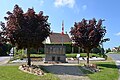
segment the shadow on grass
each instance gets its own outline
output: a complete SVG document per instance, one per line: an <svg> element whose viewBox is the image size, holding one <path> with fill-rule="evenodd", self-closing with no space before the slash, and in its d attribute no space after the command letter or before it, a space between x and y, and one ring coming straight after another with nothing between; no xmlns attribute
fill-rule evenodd
<svg viewBox="0 0 120 80"><path fill-rule="evenodd" d="M117 68L117 66L113 64L96 64L99 66L109 68Z"/></svg>
<svg viewBox="0 0 120 80"><path fill-rule="evenodd" d="M86 75L88 74L92 74L95 73L89 70L87 70L80 66L81 67L79 67L82 72Z"/></svg>

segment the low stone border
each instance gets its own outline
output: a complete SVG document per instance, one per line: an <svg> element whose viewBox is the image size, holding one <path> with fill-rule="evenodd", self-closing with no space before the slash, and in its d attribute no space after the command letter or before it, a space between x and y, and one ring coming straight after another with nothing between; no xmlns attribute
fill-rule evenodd
<svg viewBox="0 0 120 80"><path fill-rule="evenodd" d="M100 72L100 69L96 67L98 66L95 64L91 64L89 65L84 65L82 68L89 71L94 72Z"/></svg>
<svg viewBox="0 0 120 80"><path fill-rule="evenodd" d="M45 74L38 66L34 65L29 66L24 64L20 66L19 65L19 69L23 71L24 72L36 75L41 76Z"/></svg>

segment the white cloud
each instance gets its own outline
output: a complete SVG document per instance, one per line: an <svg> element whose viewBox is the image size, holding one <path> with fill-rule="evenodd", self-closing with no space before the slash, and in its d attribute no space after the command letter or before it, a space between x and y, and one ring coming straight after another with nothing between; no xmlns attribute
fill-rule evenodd
<svg viewBox="0 0 120 80"><path fill-rule="evenodd" d="M54 5L56 6L54 7L59 7L66 6L70 8L73 8L75 4L75 0L55 0Z"/></svg>
<svg viewBox="0 0 120 80"><path fill-rule="evenodd" d="M40 5L41 7L44 3L44 1L42 0L40 0Z"/></svg>
<svg viewBox="0 0 120 80"><path fill-rule="evenodd" d="M81 13L80 12L80 9L76 4L74 8L74 13L77 14Z"/></svg>
<svg viewBox="0 0 120 80"><path fill-rule="evenodd" d="M74 7L74 13L79 14L81 10L82 11L85 11L87 9L87 5L80 6L76 5Z"/></svg>
<svg viewBox="0 0 120 80"><path fill-rule="evenodd" d="M87 8L87 5L83 5L82 8L84 10L88 9Z"/></svg>
<svg viewBox="0 0 120 80"><path fill-rule="evenodd" d="M115 35L120 36L120 32L119 32Z"/></svg>

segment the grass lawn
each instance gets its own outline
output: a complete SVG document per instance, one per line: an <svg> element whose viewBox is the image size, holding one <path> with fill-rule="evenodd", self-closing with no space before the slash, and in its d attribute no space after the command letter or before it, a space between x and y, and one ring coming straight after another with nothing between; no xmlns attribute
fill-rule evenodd
<svg viewBox="0 0 120 80"><path fill-rule="evenodd" d="M95 62L93 63L97 64L98 67L101 71L100 72L92 73L88 71L83 70L84 73L88 75L88 77L92 80L118 80L119 76L118 70L117 67L113 61L105 61L103 62Z"/></svg>
<svg viewBox="0 0 120 80"><path fill-rule="evenodd" d="M71 57L75 58L78 53L67 53L66 55L68 58ZM44 59L45 55L46 54L31 54L31 57L43 57ZM90 52L90 57L94 56L99 57L101 56L99 54L91 53ZM82 57L86 57L88 55L85 53L80 53L81 58ZM23 56L26 57L28 56L24 54Z"/></svg>
<svg viewBox="0 0 120 80"><path fill-rule="evenodd" d="M66 54L66 55L69 59L71 57L76 58L76 57L78 53L71 53L73 54L69 53L71 54ZM96 57L100 57L100 55L98 54L90 53L90 57L95 56ZM80 53L80 57L86 57L87 55L87 53Z"/></svg>
<svg viewBox="0 0 120 80"><path fill-rule="evenodd" d="M120 52L110 52L107 54L120 54Z"/></svg>
<svg viewBox="0 0 120 80"><path fill-rule="evenodd" d="M45 58L45 54L32 54L30 55L32 58L36 58L34 57L39 58ZM18 54L20 55L16 55L15 54L14 59L22 59L27 57L27 55L25 54ZM68 54L67 52L66 57L68 58L72 58L70 57L75 58L76 58L76 57L78 53L70 53ZM90 57L102 57L98 54L90 53ZM85 53L80 53L80 57L86 57L88 55Z"/></svg>
<svg viewBox="0 0 120 80"><path fill-rule="evenodd" d="M45 56L45 54L31 54L31 57L40 57L44 58Z"/></svg>
<svg viewBox="0 0 120 80"><path fill-rule="evenodd" d="M118 80L119 74L118 75L118 70L114 62L98 62L97 64L101 71L93 74L89 74L88 76L92 79L90 80Z"/></svg>
<svg viewBox="0 0 120 80"><path fill-rule="evenodd" d="M25 73L19 70L18 67L19 66L0 66L0 80L59 80L59 78L58 78L52 74L48 73L47 74L47 75L42 76L38 76L31 74Z"/></svg>
<svg viewBox="0 0 120 80"><path fill-rule="evenodd" d="M71 57L76 58L76 55L79 53L70 53L65 55L69 58ZM31 54L31 57L45 57L45 54ZM90 57L94 56L99 57L101 56L98 54L90 53ZM88 55L85 53L80 53L81 58L82 57L86 57Z"/></svg>

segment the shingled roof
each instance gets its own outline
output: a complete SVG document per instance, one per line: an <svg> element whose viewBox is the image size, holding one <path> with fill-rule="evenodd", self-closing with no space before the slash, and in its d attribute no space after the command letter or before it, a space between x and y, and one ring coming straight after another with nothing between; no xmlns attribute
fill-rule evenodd
<svg viewBox="0 0 120 80"><path fill-rule="evenodd" d="M57 44L61 44L63 40L63 43L67 43L71 42L71 40L68 34L61 35L63 34L60 33L52 33L51 35L50 33L49 39L50 37L50 42L53 43Z"/></svg>

